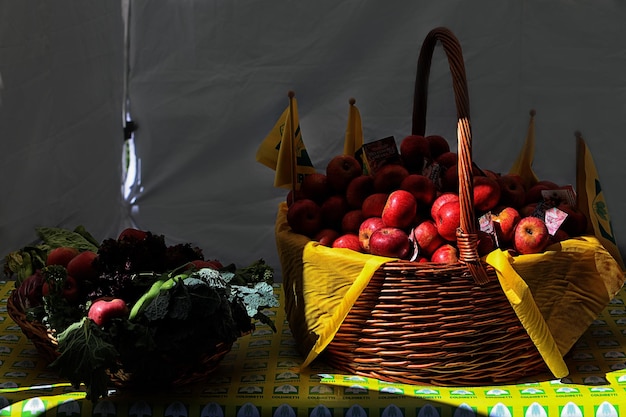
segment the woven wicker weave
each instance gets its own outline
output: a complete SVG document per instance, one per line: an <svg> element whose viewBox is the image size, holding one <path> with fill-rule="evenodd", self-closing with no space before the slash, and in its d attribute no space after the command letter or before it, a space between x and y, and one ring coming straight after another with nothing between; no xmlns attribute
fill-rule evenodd
<svg viewBox="0 0 626 417"><path fill-rule="evenodd" d="M447 28L435 28L425 38L418 61L413 110L413 134L425 135L427 88L432 56L437 42L441 43L447 56L452 77L458 120L458 143L459 197L461 205L461 225L457 233L460 261L454 264L424 263L401 261L386 263L377 270L366 288L351 309L336 335L324 352L326 362L340 371L387 381L415 384L450 385L458 386L495 384L515 381L547 371L546 365L503 292L494 270L477 255L477 228L473 204L471 138L468 92L461 48L455 36ZM286 291L287 298L294 292ZM290 321L298 318L288 317Z"/></svg>
<svg viewBox="0 0 626 417"><path fill-rule="evenodd" d="M233 344L220 342L213 346L207 346L206 352L188 364L184 366L177 362L164 358L157 364L162 370L161 374L165 379L147 381L139 375L136 376L126 372L123 368L114 372L108 373L112 388L139 390L157 385L162 386L182 386L202 381L217 368L225 355L229 353ZM7 301L7 313L20 328L26 337L31 341L41 357L48 363L53 362L59 355L57 348L57 342L53 334L40 322L28 320L17 295L17 291L13 291Z"/></svg>

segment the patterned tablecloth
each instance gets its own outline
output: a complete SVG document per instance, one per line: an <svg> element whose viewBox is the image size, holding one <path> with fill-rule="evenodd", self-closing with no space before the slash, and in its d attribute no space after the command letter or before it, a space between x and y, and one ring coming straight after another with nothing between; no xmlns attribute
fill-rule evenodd
<svg viewBox="0 0 626 417"><path fill-rule="evenodd" d="M103 416L172 416L234 416L324 416L465 417L483 415L498 417L515 416L539 417L546 416L576 417L581 416L609 417L626 415L626 291L622 291L597 319L577 344L566 360L572 375L560 381L551 380L548 376L536 378L536 382L519 383L515 385L474 387L440 387L394 384L338 373L319 360L306 370L298 369L301 362L282 307L272 310L278 331L274 334L266 325L258 325L254 333L239 339L216 372L203 384L148 394L117 392L93 405L84 399L84 392L75 390L48 370L30 343L7 314L6 301L14 283L0 281L0 416ZM282 290L277 285L276 291L282 302Z"/></svg>

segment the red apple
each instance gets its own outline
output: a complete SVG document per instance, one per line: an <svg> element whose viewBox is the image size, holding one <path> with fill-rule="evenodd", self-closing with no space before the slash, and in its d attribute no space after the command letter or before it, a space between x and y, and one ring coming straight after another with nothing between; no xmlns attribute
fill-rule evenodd
<svg viewBox="0 0 626 417"><path fill-rule="evenodd" d="M455 152L445 152L437 157L435 160L438 164L445 168L448 168L458 163L458 154Z"/></svg>
<svg viewBox="0 0 626 417"><path fill-rule="evenodd" d="M94 265L94 260L98 257L97 253L88 250L80 253L69 262L67 266L67 271L68 275L72 276L78 281L94 281L98 276L98 272Z"/></svg>
<svg viewBox="0 0 626 417"><path fill-rule="evenodd" d="M409 171L403 166L399 164L390 163L382 166L378 172L374 176L374 192L380 192L389 193L400 188L400 185L405 178L409 175Z"/></svg>
<svg viewBox="0 0 626 417"><path fill-rule="evenodd" d="M527 217L533 215L537 207L538 203L534 202L536 203L532 203L526 204L518 210L519 212L521 217Z"/></svg>
<svg viewBox="0 0 626 417"><path fill-rule="evenodd" d="M443 137L439 135L430 135L425 137L428 142L429 148L429 154L432 159L435 159L441 155L445 153L450 152L450 147L448 141Z"/></svg>
<svg viewBox="0 0 626 417"><path fill-rule="evenodd" d="M326 170L326 176L331 188L337 193L345 193L349 183L356 177L363 175L363 169L358 161L355 157L348 155L339 155L332 158L327 165Z"/></svg>
<svg viewBox="0 0 626 417"><path fill-rule="evenodd" d="M341 235L333 241L332 246L334 248L344 248L352 250L358 252L363 252L362 248L361 248L358 235L351 233Z"/></svg>
<svg viewBox="0 0 626 417"><path fill-rule="evenodd" d="M385 193L374 193L366 198L363 203L362 207L362 211L364 218L375 217L381 217L383 210L388 198L389 194Z"/></svg>
<svg viewBox="0 0 626 417"><path fill-rule="evenodd" d="M386 226L394 227L404 229L408 228L415 219L417 207L417 203L414 196L410 192L403 190L396 190L390 193L382 212L381 217Z"/></svg>
<svg viewBox="0 0 626 417"><path fill-rule="evenodd" d="M410 192L414 197L417 203L418 209L430 208L434 201L437 195L437 188L434 182L429 178L420 174L410 174L404 179L400 185L400 189Z"/></svg>
<svg viewBox="0 0 626 417"><path fill-rule="evenodd" d="M499 176L497 180L501 190L500 205L509 206L518 209L524 205L526 197L526 192L523 181L520 175L516 174L504 174Z"/></svg>
<svg viewBox="0 0 626 417"><path fill-rule="evenodd" d="M292 188L287 194L286 198L286 202L288 207L296 200L304 198L303 197L301 191L296 189L295 194Z"/></svg>
<svg viewBox="0 0 626 417"><path fill-rule="evenodd" d="M287 221L293 232L307 236L311 238L321 229L323 224L322 222L321 207L311 199L301 199L292 203L292 205L287 208Z"/></svg>
<svg viewBox="0 0 626 417"><path fill-rule="evenodd" d="M318 241L322 246L332 247L333 242L340 236L340 233L334 229L327 228L321 230L314 236L313 240Z"/></svg>
<svg viewBox="0 0 626 417"><path fill-rule="evenodd" d="M430 220L425 220L417 225L412 231L412 237L419 247L419 254L430 258L436 249L446 243L446 241L438 232L434 221Z"/></svg>
<svg viewBox="0 0 626 417"><path fill-rule="evenodd" d="M434 218L438 233L446 240L452 242L456 242L456 232L460 225L460 203L457 201L451 201L442 205L437 212L435 220Z"/></svg>
<svg viewBox="0 0 626 417"><path fill-rule="evenodd" d="M360 175L352 180L348 185L345 195L350 207L354 209L362 207L364 199L374 193L374 178L370 175Z"/></svg>
<svg viewBox="0 0 626 417"><path fill-rule="evenodd" d="M209 268L217 270L223 268L223 264L217 260L194 260L190 262L190 263L193 268L193 269L198 270L205 268Z"/></svg>
<svg viewBox="0 0 626 417"><path fill-rule="evenodd" d="M332 191L326 175L322 173L310 173L312 174L305 175L300 186L300 198L307 198L312 200L319 204L321 204L331 195Z"/></svg>
<svg viewBox="0 0 626 417"><path fill-rule="evenodd" d="M334 194L329 197L321 204L320 208L322 219L322 228L334 228L338 230L341 228L341 224L343 217L349 210L349 206L344 195L338 194Z"/></svg>
<svg viewBox="0 0 626 417"><path fill-rule="evenodd" d="M71 260L79 254L79 250L73 247L58 247L49 251L46 260L46 265L58 265L66 267Z"/></svg>
<svg viewBox="0 0 626 417"><path fill-rule="evenodd" d="M525 201L524 203L525 205L533 203L537 203L543 200L542 191L545 190L553 190L561 188L559 185L551 181L543 180L538 182L527 190L526 191Z"/></svg>
<svg viewBox="0 0 626 417"><path fill-rule="evenodd" d="M568 239L571 237L565 231L561 229L557 229L555 233L551 236L550 243L557 243Z"/></svg>
<svg viewBox="0 0 626 417"><path fill-rule="evenodd" d="M543 220L533 216L529 216L519 220L515 230L513 242L514 249L521 254L530 254L543 252L550 241L550 234Z"/></svg>
<svg viewBox="0 0 626 417"><path fill-rule="evenodd" d="M147 232L142 230L130 227L125 229L120 233L118 237L118 241L126 240L135 241L139 241L144 240L147 236Z"/></svg>
<svg viewBox="0 0 626 417"><path fill-rule="evenodd" d="M401 229L394 227L382 227L382 228L375 230L370 237L369 242L369 252L374 255L404 259L408 259L411 253L412 244L410 242L408 234Z"/></svg>
<svg viewBox="0 0 626 417"><path fill-rule="evenodd" d="M492 214L491 218L500 243L504 244L512 242L517 224L521 218L521 216L516 208L510 207L505 207L497 212Z"/></svg>
<svg viewBox="0 0 626 417"><path fill-rule="evenodd" d="M473 191L474 207L480 212L486 212L496 207L500 199L501 193L500 187L497 181L491 177L483 176L473 176Z"/></svg>
<svg viewBox="0 0 626 417"><path fill-rule="evenodd" d="M344 215L341 222L341 231L344 233L351 233L358 234L360 226L364 219L361 209L356 209L346 212Z"/></svg>
<svg viewBox="0 0 626 417"><path fill-rule="evenodd" d="M446 243L438 248L432 255L429 260L434 263L454 263L458 262L458 249L454 246L448 243Z"/></svg>
<svg viewBox="0 0 626 417"><path fill-rule="evenodd" d="M561 225L560 228L570 236L579 236L585 233L587 229L588 223L587 218L584 213L579 210L575 207L565 202L563 202L557 206L558 209L563 211L567 213L567 217Z"/></svg>
<svg viewBox="0 0 626 417"><path fill-rule="evenodd" d="M424 136L418 135L408 135L400 142L400 155L402 163L407 170L411 173L421 173L425 163L425 160L430 159L429 141Z"/></svg>
<svg viewBox="0 0 626 417"><path fill-rule="evenodd" d="M108 323L111 319L127 317L129 310L124 300L119 298L110 298L102 298L94 301L91 305L88 312L88 318L94 321L95 325L102 326Z"/></svg>
<svg viewBox="0 0 626 417"><path fill-rule="evenodd" d="M456 193L449 192L443 193L438 196L433 203L431 207L430 214L432 219L436 221L438 211L440 207L449 202L459 202L459 197Z"/></svg>
<svg viewBox="0 0 626 417"><path fill-rule="evenodd" d="M373 232L378 229L385 227L385 225L381 217L369 217L362 222L359 228L358 234L361 247L365 252L370 252L369 240Z"/></svg>
<svg viewBox="0 0 626 417"><path fill-rule="evenodd" d="M489 253L495 249L496 245L493 237L491 234L481 230L477 231L478 240L477 247L477 251L479 256L483 256Z"/></svg>

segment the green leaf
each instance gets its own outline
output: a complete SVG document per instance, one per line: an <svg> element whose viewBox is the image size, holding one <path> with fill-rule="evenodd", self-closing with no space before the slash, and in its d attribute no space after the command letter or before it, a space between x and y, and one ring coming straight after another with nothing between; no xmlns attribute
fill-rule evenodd
<svg viewBox="0 0 626 417"><path fill-rule="evenodd" d="M61 376L68 379L76 388L82 382L86 385L87 398L95 401L107 395L107 387L109 380L106 370L116 368L116 360L119 356L115 346L108 341L104 332L91 320L85 317L81 320L72 324L57 336L60 356L49 366Z"/></svg>

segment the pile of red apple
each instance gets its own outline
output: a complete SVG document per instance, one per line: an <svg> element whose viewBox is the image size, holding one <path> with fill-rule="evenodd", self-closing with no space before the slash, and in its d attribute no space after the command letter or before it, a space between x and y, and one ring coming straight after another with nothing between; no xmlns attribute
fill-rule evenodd
<svg viewBox="0 0 626 417"><path fill-rule="evenodd" d="M420 262L452 263L458 261L458 250L456 244L456 231L460 223L460 207L458 193L457 153L451 152L448 142L441 136L409 135L400 142L398 162L385 164L374 174L367 174L357 159L348 155L338 155L330 160L325 171L307 175L296 192L290 191L287 197L287 221L293 232L304 235L328 247L349 249L359 252ZM473 166L473 196L478 235L478 254L482 256L499 247L517 254L542 253L549 244L583 234L587 226L587 218L569 201L557 198L546 198L545 192L567 188L550 181L540 181L527 189L521 177L513 174L501 174ZM557 212L557 220L546 220L547 212Z"/></svg>

